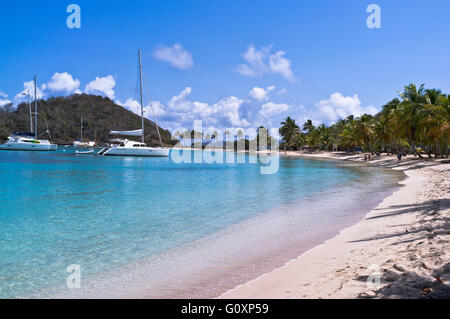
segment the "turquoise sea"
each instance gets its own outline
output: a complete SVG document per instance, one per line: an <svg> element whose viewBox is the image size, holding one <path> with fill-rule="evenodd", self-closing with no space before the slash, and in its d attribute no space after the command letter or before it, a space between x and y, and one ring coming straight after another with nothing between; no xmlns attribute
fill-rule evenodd
<svg viewBox="0 0 450 319"><path fill-rule="evenodd" d="M344 228L359 221L369 209L374 207L397 186L402 173L350 163L280 157L280 169L275 175L260 174L260 163L249 163L249 155L240 154L246 163L200 164L176 164L169 158L137 158L127 157L75 156L73 148L61 148L55 153L0 152L0 298L31 297L214 297L235 286L273 269L334 235ZM79 265L81 269L81 289L67 289L68 265Z"/></svg>

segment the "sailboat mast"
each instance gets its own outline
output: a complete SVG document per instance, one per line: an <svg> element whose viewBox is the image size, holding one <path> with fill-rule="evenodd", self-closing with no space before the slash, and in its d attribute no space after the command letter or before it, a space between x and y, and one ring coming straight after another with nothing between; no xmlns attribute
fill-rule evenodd
<svg viewBox="0 0 450 319"><path fill-rule="evenodd" d="M81 137L79 138L81 138L81 142L83 142L83 118L81 114L81 123L80 127L81 135L80 133Z"/></svg>
<svg viewBox="0 0 450 319"><path fill-rule="evenodd" d="M145 139L144 120L143 99L142 77L142 62L141 51L139 48L139 70L140 88L140 94L141 112L142 131L142 143L145 143Z"/></svg>
<svg viewBox="0 0 450 319"><path fill-rule="evenodd" d="M29 108L30 124L30 133L33 133L33 122L32 113L31 102L30 93L28 89L27 91L28 103Z"/></svg>
<svg viewBox="0 0 450 319"><path fill-rule="evenodd" d="M38 137L37 126L38 117L37 106L37 89L36 78L36 74L34 77L34 87L35 105L35 128L34 132L35 134L35 139L39 138Z"/></svg>

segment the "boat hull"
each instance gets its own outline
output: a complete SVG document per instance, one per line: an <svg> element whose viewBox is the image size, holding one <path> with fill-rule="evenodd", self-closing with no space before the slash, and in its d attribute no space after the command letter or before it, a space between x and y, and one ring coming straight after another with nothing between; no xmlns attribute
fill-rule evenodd
<svg viewBox="0 0 450 319"><path fill-rule="evenodd" d="M145 147L137 148L118 147L114 148L111 148L101 154L107 156L126 156L147 157L168 157L170 149L156 148Z"/></svg>
<svg viewBox="0 0 450 319"><path fill-rule="evenodd" d="M95 153L95 151L93 150L89 151L76 151L76 153L74 154L79 155L90 155Z"/></svg>
<svg viewBox="0 0 450 319"><path fill-rule="evenodd" d="M0 144L0 150L19 151L56 151L57 149L57 145L51 144L43 144L13 143L6 143L4 144Z"/></svg>

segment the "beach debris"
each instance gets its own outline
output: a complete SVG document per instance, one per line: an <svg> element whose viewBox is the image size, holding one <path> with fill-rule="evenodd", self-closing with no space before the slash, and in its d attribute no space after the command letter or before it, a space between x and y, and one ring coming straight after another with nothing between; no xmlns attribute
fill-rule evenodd
<svg viewBox="0 0 450 319"><path fill-rule="evenodd" d="M422 290L421 294L422 296L426 296L427 295L433 291L433 288L429 287L430 288L426 288Z"/></svg>
<svg viewBox="0 0 450 319"><path fill-rule="evenodd" d="M406 271L405 268L402 267L402 266L395 264L394 264L393 268L401 272L405 272Z"/></svg>
<svg viewBox="0 0 450 319"><path fill-rule="evenodd" d="M428 270L431 269L423 262L422 261L421 267Z"/></svg>
<svg viewBox="0 0 450 319"><path fill-rule="evenodd" d="M444 280L439 276L436 276L434 277L436 280L437 281L440 283L444 283L446 281Z"/></svg>

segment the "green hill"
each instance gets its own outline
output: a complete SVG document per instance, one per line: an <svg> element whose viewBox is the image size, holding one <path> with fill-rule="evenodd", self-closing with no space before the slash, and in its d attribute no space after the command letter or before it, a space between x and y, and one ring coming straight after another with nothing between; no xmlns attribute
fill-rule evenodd
<svg viewBox="0 0 450 319"><path fill-rule="evenodd" d="M40 138L48 138L46 131L46 124L48 126L52 142L59 144L71 144L80 137L80 116L83 116L83 136L85 140L95 141L99 144L109 143L111 137L108 133L112 130L135 130L141 128L141 117L116 104L106 97L82 94L65 97L55 97L38 101L38 130ZM9 105L0 108L0 139L4 139L12 132L30 132L29 108L27 103L21 103L16 109ZM145 119L145 140L148 146L160 145L154 122ZM172 145L170 131L160 128L161 137L165 145ZM34 112L34 103L32 107Z"/></svg>

